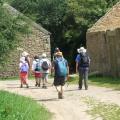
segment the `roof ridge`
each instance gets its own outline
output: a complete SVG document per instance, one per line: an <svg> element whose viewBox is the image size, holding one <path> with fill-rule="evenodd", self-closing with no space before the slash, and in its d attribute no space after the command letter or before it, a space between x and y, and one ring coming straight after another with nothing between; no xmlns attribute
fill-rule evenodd
<svg viewBox="0 0 120 120"><path fill-rule="evenodd" d="M11 14L14 14L12 15L16 14L16 16L20 15L24 16L25 19L30 21L31 22L31 26L32 25L46 34L50 34L48 35L52 34L44 28L39 24L38 24L34 21L30 19L30 18L26 16L22 13L20 12L16 9L10 5L6 3L4 3L3 6L5 8L11 12Z"/></svg>
<svg viewBox="0 0 120 120"><path fill-rule="evenodd" d="M120 1L118 2L113 6L100 18L92 27L88 29L88 32L95 28L99 23L103 21L105 17L109 15L112 10L117 7L120 3Z"/></svg>

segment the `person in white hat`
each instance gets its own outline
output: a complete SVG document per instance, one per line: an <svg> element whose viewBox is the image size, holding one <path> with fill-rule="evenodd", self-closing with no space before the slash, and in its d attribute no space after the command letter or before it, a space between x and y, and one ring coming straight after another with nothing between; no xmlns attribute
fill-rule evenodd
<svg viewBox="0 0 120 120"><path fill-rule="evenodd" d="M29 52L28 54L25 50L22 54L22 57L26 57L25 58L28 63L30 69L30 63Z"/></svg>
<svg viewBox="0 0 120 120"><path fill-rule="evenodd" d="M29 67L30 68L30 62L29 53L28 53L25 51L23 51L21 55L22 55L20 59L24 58ZM26 80L28 83L28 77L29 71L30 69L28 69L26 76Z"/></svg>
<svg viewBox="0 0 120 120"><path fill-rule="evenodd" d="M49 59L47 57L46 53L44 53L43 52L42 57L40 61L40 65L42 70L41 69L42 76L42 80L43 84L42 88L45 88L46 90L47 86L46 84L49 82L47 82L48 80L48 75L50 72L51 67L51 63Z"/></svg>
<svg viewBox="0 0 120 120"><path fill-rule="evenodd" d="M29 68L29 66L25 58L26 57L22 57L21 56L19 65L20 73L20 80L21 84L20 87L22 88L24 84L25 84L28 89L29 86L28 85L27 76Z"/></svg>
<svg viewBox="0 0 120 120"><path fill-rule="evenodd" d="M76 64L76 73L79 73L79 88L81 91L83 82L84 79L84 82L85 90L89 89L88 88L88 82L87 84L88 78L88 74L90 62L89 54L88 56L87 51L84 47L79 47L81 48L77 49L78 54L75 60Z"/></svg>

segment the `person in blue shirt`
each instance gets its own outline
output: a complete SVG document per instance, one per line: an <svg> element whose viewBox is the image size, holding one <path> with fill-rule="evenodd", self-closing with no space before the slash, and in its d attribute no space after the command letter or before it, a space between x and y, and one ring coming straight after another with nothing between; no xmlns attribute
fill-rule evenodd
<svg viewBox="0 0 120 120"><path fill-rule="evenodd" d="M53 83L58 93L58 97L59 99L63 99L63 87L65 83L65 80L69 73L69 69L67 60L64 58L62 52L57 52L56 54L56 58L53 62L54 77L54 83ZM59 88L60 86L60 90Z"/></svg>
<svg viewBox="0 0 120 120"><path fill-rule="evenodd" d="M87 84L88 78L88 74L90 62L90 59L87 53L85 48L83 47L79 48L81 49L77 49L78 54L75 60L76 64L76 73L79 73L79 88L81 91L83 82L84 81L85 90L89 89L88 88L88 82Z"/></svg>

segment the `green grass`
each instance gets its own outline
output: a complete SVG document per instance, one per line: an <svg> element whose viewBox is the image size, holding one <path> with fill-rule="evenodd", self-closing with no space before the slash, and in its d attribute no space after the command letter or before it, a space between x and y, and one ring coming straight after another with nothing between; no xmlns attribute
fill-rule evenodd
<svg viewBox="0 0 120 120"><path fill-rule="evenodd" d="M99 77L95 76L91 76L89 79L89 83L93 85L97 85L98 86L112 88L118 90L120 90L120 78L106 77L104 77L100 76L102 77L97 76Z"/></svg>
<svg viewBox="0 0 120 120"><path fill-rule="evenodd" d="M101 76L90 76L88 82L89 84L103 87L114 88L112 89L120 90L120 78L105 77ZM69 84L78 84L79 77L78 76L72 77L74 76L71 76L68 81L69 82L71 83Z"/></svg>
<svg viewBox="0 0 120 120"><path fill-rule="evenodd" d="M115 104L109 104L102 102L96 100L90 97L86 97L88 98L82 98L84 101L89 107L89 110L88 108L87 113L93 116L93 120L96 120L98 118L102 118L102 120L120 120L120 106L119 106Z"/></svg>
<svg viewBox="0 0 120 120"><path fill-rule="evenodd" d="M52 116L52 115L47 109L43 106L39 104L35 101L34 101L30 98L25 97L14 94L4 91L0 91L0 120L50 120Z"/></svg>

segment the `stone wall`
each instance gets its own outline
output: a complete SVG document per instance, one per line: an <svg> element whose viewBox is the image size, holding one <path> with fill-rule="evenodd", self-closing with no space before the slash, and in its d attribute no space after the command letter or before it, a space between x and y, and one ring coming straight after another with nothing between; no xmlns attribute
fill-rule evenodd
<svg viewBox="0 0 120 120"><path fill-rule="evenodd" d="M35 55L39 55L39 56L44 52L46 53L49 59L51 59L51 54L50 49L51 51L50 44L50 34L46 34L46 33L42 31L38 28L36 26L32 26L31 31L31 33L23 36L18 46L20 48L21 48L26 51L30 54L31 64L34 56ZM0 77L17 76L19 73L19 68L18 70L20 56L21 56L22 51L18 50L17 49L17 48L11 52L8 57L8 61L6 63L3 67L1 65L0 68Z"/></svg>
<svg viewBox="0 0 120 120"><path fill-rule="evenodd" d="M105 32L101 31L97 32L88 32L86 37L87 39L87 48L90 54L91 58L91 64L90 68L91 72L99 72L101 74L105 75L120 76L120 53L119 55L120 47L120 29L116 29L112 31L108 30Z"/></svg>

